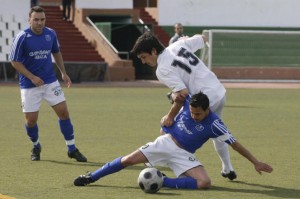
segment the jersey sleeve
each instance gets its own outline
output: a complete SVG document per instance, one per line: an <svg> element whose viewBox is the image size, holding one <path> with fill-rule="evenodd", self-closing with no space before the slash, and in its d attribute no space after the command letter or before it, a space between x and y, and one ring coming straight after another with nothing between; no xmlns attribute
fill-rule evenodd
<svg viewBox="0 0 300 199"><path fill-rule="evenodd" d="M23 58L24 50L23 46L25 42L26 35L27 34L23 31L19 33L13 41L10 52L9 59L11 61L22 62Z"/></svg>
<svg viewBox="0 0 300 199"><path fill-rule="evenodd" d="M156 75L159 81L166 85L168 87L174 92L177 92L186 88L185 84L184 83L177 72L173 67L170 67L170 60L168 60L168 57L162 58L163 57L159 57L158 60L158 67L156 71Z"/></svg>
<svg viewBox="0 0 300 199"><path fill-rule="evenodd" d="M51 52L53 53L57 53L60 52L59 44L57 36L55 31L54 30L49 28L53 35L53 44Z"/></svg>
<svg viewBox="0 0 300 199"><path fill-rule="evenodd" d="M215 120L212 125L212 131L217 137L215 138L222 142L226 142L227 144L231 144L235 142L236 140L224 124L220 119L216 120Z"/></svg>
<svg viewBox="0 0 300 199"><path fill-rule="evenodd" d="M175 72L171 71L165 71L157 70L156 73L157 77L159 80L161 82L171 89L173 92L177 92L186 88L186 87L180 78Z"/></svg>
<svg viewBox="0 0 300 199"><path fill-rule="evenodd" d="M205 44L203 39L201 35L197 34L198 35L195 35L187 39L184 39L183 42L184 42L186 46L188 46L191 51L195 53L198 50L204 48Z"/></svg>

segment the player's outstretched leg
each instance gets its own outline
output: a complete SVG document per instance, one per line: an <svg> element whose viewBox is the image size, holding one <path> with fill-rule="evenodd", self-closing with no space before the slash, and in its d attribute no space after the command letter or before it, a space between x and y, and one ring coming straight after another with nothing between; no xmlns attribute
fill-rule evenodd
<svg viewBox="0 0 300 199"><path fill-rule="evenodd" d="M85 175L81 175L74 180L74 185L77 186L85 186L93 182L94 182L94 181L91 176L92 176L92 173L91 172L87 172Z"/></svg>
<svg viewBox="0 0 300 199"><path fill-rule="evenodd" d="M74 185L77 186L85 186L91 183L96 181L105 176L110 174L115 173L125 168L121 163L121 161L122 157L118 157L120 158L117 158L111 162L107 163L102 167L99 169L91 173L91 172L86 173L88 174L82 175L81 175L74 180Z"/></svg>

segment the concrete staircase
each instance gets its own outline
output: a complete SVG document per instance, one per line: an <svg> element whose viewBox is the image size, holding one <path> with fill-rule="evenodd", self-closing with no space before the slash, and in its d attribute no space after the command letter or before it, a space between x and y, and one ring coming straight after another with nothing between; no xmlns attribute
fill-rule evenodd
<svg viewBox="0 0 300 199"><path fill-rule="evenodd" d="M146 8L139 8L140 10L140 17L146 25L147 24L152 24L154 33L157 37L162 43L164 46L168 46L169 41L170 37L168 33L162 28L159 26L157 21L153 18L151 16L145 9Z"/></svg>
<svg viewBox="0 0 300 199"><path fill-rule="evenodd" d="M43 7L46 13L46 26L51 28L55 30L57 34L59 40L60 46L64 61L75 62L104 62L104 60L91 45L74 25L73 23L62 20L62 12L58 6L48 6L44 5Z"/></svg>

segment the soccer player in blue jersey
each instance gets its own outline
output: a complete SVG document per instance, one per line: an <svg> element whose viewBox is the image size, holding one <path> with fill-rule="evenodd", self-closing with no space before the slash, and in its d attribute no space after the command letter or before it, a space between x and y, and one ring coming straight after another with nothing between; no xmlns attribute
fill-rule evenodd
<svg viewBox="0 0 300 199"><path fill-rule="evenodd" d="M152 67L156 67L156 75L159 81L161 82L171 89L172 93L170 98L175 99L169 111L161 120L161 125L166 126L170 126L173 124L174 118L181 108L187 95L189 94L193 95L201 91L207 95L210 101L210 109L222 119L222 113L226 100L226 90L215 74L193 53L204 47L207 39L204 35L197 34L191 37L183 37L179 40L166 48L158 40L151 32L146 32L139 37L131 51L134 54L140 59L142 63L146 64ZM215 139L212 139L216 151L222 163L221 175L232 180L236 178L237 176L231 163L228 145Z"/></svg>
<svg viewBox="0 0 300 199"><path fill-rule="evenodd" d="M196 158L194 154L196 150L200 148L210 138L215 138L229 145L252 163L256 171L261 174L262 171L271 173L273 169L271 166L258 160L243 146L236 140L218 116L210 110L208 96L201 92L186 98L183 108L176 117L172 126L162 126L162 135L157 138L154 142L150 142L128 155L117 158L111 162L105 164L104 166L93 172L89 172L85 175L81 175L74 180L74 186L84 186L98 180L107 175L120 171L126 167L141 163L148 163L154 166L167 166L173 171L177 178L164 177L163 182L163 187L183 189L206 189L211 187L211 181L206 171L201 163Z"/></svg>
<svg viewBox="0 0 300 199"><path fill-rule="evenodd" d="M86 162L87 158L82 154L79 151L75 145L74 133L73 126L71 122L64 94L53 70L51 54L53 55L55 62L61 73L62 77L68 88L71 86L71 81L65 70L62 55L60 51L58 40L55 31L45 26L46 18L43 8L36 6L31 8L29 15L29 21L30 27L19 33L14 40L11 49L10 58L12 66L19 72L19 83L21 92L22 108L26 119L25 127L28 135L33 144L31 159L32 161L36 161L40 160L41 146L39 138L39 130L37 122L40 107L42 99L45 99L49 105L53 108L59 119L58 123L67 145L68 149L68 156L75 159L80 162Z"/></svg>

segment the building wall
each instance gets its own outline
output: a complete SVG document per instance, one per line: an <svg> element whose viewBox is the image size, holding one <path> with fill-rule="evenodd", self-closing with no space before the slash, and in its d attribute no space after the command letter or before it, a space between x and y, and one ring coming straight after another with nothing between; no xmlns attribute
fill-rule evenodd
<svg viewBox="0 0 300 199"><path fill-rule="evenodd" d="M158 11L159 25L164 26L172 25L179 21L186 26L218 26L261 27L300 27L300 14L299 10L300 4L300 0L171 0L158 0Z"/></svg>
<svg viewBox="0 0 300 199"><path fill-rule="evenodd" d="M158 23L162 26L170 26L177 22L181 22L184 26L215 26L264 27L300 27L300 14L299 10L300 4L300 0L157 0L158 14ZM75 0L77 8L110 9L129 9L133 8L134 0ZM0 17L4 18L13 13L20 18L28 19L28 13L30 6L30 0L1 0L0 13Z"/></svg>
<svg viewBox="0 0 300 199"><path fill-rule="evenodd" d="M1 1L0 12L0 20L7 21L12 19L10 18L16 17L18 21L24 21L28 20L28 15L30 7L30 0L0 0Z"/></svg>
<svg viewBox="0 0 300 199"><path fill-rule="evenodd" d="M76 0L76 8L82 8L99 9L132 9L133 7L133 0Z"/></svg>

